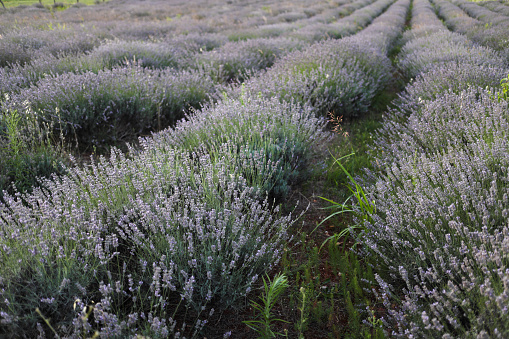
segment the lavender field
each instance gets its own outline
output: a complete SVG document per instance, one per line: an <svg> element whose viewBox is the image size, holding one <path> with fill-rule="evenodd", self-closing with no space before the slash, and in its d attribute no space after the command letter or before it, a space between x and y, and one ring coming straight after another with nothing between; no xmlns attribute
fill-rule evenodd
<svg viewBox="0 0 509 339"><path fill-rule="evenodd" d="M509 330L509 3L502 1L471 2L463 0L227 0L112 0L88 6L79 3L66 9L38 4L0 9L0 338L508 338Z"/></svg>

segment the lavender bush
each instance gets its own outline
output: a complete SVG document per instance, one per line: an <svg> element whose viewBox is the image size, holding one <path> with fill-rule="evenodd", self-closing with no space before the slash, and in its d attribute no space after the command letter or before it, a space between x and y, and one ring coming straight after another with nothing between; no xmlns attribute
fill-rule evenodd
<svg viewBox="0 0 509 339"><path fill-rule="evenodd" d="M408 77L414 77L420 73L428 70L434 68L436 64L457 63L466 63L478 66L496 66L502 68L506 65L505 59L501 55L489 48L479 46L474 44L464 36L446 31L440 31L429 36L424 36L421 38L413 39L403 46L401 53L402 56L398 66L403 70Z"/></svg>
<svg viewBox="0 0 509 339"><path fill-rule="evenodd" d="M293 101L316 108L317 113L324 115L331 110L337 115L354 116L367 111L372 99L385 83L389 75L390 65L388 58L375 48L369 48L369 41L359 41L354 38L346 38L339 41L329 41L317 44L301 52L292 53L275 64L269 71L246 83L246 90L254 95L261 95L267 97L275 96L285 101Z"/></svg>
<svg viewBox="0 0 509 339"><path fill-rule="evenodd" d="M483 21L471 17L462 9L449 1L435 0L433 2L438 9L440 14L444 19L447 25L456 31L467 36L478 44L484 45L501 52L507 59L509 56L509 48L507 40L504 38L508 33L507 20L493 12L488 16L483 17ZM499 22L501 24L495 24Z"/></svg>
<svg viewBox="0 0 509 339"><path fill-rule="evenodd" d="M128 65L98 72L99 73L86 72L79 74L68 73L46 77L33 86L13 95L8 101L4 102L4 106L23 112L23 107L19 105L26 102L37 113L39 120L49 122L55 127L57 133L63 133L68 140L77 137L78 142L84 146L91 145L103 145L106 139L111 141L120 140L126 136L139 134L151 129L161 129L183 117L186 109L199 106L216 93L216 87L213 81L200 71L150 70L134 65Z"/></svg>
<svg viewBox="0 0 509 339"><path fill-rule="evenodd" d="M211 307L222 308L233 304L248 292L261 274L278 261L283 242L287 240L286 230L291 223L291 216L276 217L266 203L250 198L254 193L234 166L227 151L220 160L200 152L162 151L152 149L130 158L115 150L108 161L104 158L85 169L71 168L68 175L59 180L46 182L46 190L35 190L33 194L20 197L5 196L6 203L0 205L2 294L0 305L1 333L33 336L41 321L32 313L37 304L63 335L74 336L98 330L107 337L132 336L142 334L156 337L177 336L184 333L196 334L205 325ZM83 323L81 309L87 305L93 306L93 320ZM15 298L22 295L27 296L24 303ZM182 318L186 308L191 319ZM73 302L78 306L74 311Z"/></svg>
<svg viewBox="0 0 509 339"><path fill-rule="evenodd" d="M103 44L91 51L87 58L98 59L103 63L105 68L111 68L116 65L135 60L143 67L156 68L161 68L172 67L177 69L186 67L193 56L199 49L198 45L191 42L178 44L145 42L139 41L115 41L109 43Z"/></svg>
<svg viewBox="0 0 509 339"><path fill-rule="evenodd" d="M391 315L398 324L398 334L402 336L448 336L471 337L482 336L505 337L509 330L507 319L501 315L506 313L507 279L505 272L508 264L506 260L507 188L507 102L494 100L493 93L479 88L474 88L457 94L447 94L434 101L426 101L421 110L412 114L407 123L395 128L393 134L386 139L395 156L392 165L384 167L384 174L376 175L375 183L370 187L371 197L376 203L377 213L365 225L367 229L365 243L404 284L403 297L379 277L379 282L387 296L401 300L401 309L397 311L389 307Z"/></svg>
<svg viewBox="0 0 509 339"><path fill-rule="evenodd" d="M95 73L118 66L134 63L142 67L153 68L163 68L172 67L176 69L188 68L192 66L196 68L193 61L195 54L199 52L199 46L193 42L175 41L169 41L165 43L158 43L114 41L101 45L89 52L81 55L67 54L60 54L56 56L49 54L40 54L23 65L13 64L8 67L0 68L0 74L4 75L0 79L0 93L8 93L17 92L22 88L36 84L40 79L51 75L57 75L67 73L74 73L78 74L88 71Z"/></svg>
<svg viewBox="0 0 509 339"><path fill-rule="evenodd" d="M201 66L216 80L222 82L229 82L234 81L242 82L247 79L252 72L262 70L272 66L280 57L290 52L304 48L304 43L295 39L283 38L274 38L272 39L252 39L245 41L231 42L211 51L199 54L197 57L197 64Z"/></svg>
<svg viewBox="0 0 509 339"><path fill-rule="evenodd" d="M54 173L62 174L65 171L62 165L63 159L62 153L60 147L54 147L48 133L49 126L40 125L36 119L34 113L23 117L16 111L0 111L0 200L2 199L4 190L12 194L15 190L24 191L30 191L33 187L41 184L40 177L49 177Z"/></svg>
<svg viewBox="0 0 509 339"><path fill-rule="evenodd" d="M4 67L8 65L18 63L22 65L28 62L38 55L49 54L56 55L64 53L71 54L78 54L83 53L92 49L99 44L99 39L92 34L85 32L80 29L65 29L64 25L59 29L38 30L32 29L17 30L8 33L0 39L0 66Z"/></svg>
<svg viewBox="0 0 509 339"><path fill-rule="evenodd" d="M449 92L458 93L470 87L494 88L500 85L500 74L508 73L509 69L501 67L497 65L493 66L489 64L482 66L474 65L466 62L464 63L449 62L442 65L436 65L426 72L421 73L410 83L406 87L404 92L400 95L400 99L396 102L398 110L408 114L417 109L426 101L438 99L443 94Z"/></svg>
<svg viewBox="0 0 509 339"><path fill-rule="evenodd" d="M76 56L71 54L65 55L54 56L50 54L42 54L23 65L14 64L9 67L0 68L0 94L7 94L16 93L23 89L34 85L42 78L52 75L57 75L65 73L78 73L86 71L90 71L96 73L105 68L105 65L103 60L85 55Z"/></svg>
<svg viewBox="0 0 509 339"><path fill-rule="evenodd" d="M244 96L239 100L226 99L212 107L196 113L177 123L175 128L160 132L142 143L146 149L165 149L170 153L174 147L190 151L203 150L213 158L222 158L224 145L235 145L234 149L227 151L236 155L232 160L250 186L259 188L261 192L268 192L271 197L280 198L288 194L289 186L305 174L306 166L312 154L313 145L325 141L328 136L323 131L326 121L322 118L315 118L313 110L286 103L281 103L276 99L251 98Z"/></svg>

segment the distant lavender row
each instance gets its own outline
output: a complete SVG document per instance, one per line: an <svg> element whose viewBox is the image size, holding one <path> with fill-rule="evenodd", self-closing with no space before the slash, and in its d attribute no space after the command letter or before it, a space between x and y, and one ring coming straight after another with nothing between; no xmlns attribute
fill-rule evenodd
<svg viewBox="0 0 509 339"><path fill-rule="evenodd" d="M412 25L420 32L404 45L399 56L399 68L409 77L414 77L440 65L453 63L458 64L470 64L478 66L490 66L505 67L506 61L501 55L489 48L476 45L466 37L460 34L448 31L442 24L435 20L428 21L427 17L423 17L423 24L413 21ZM426 13L430 13L430 9L426 6ZM410 33L408 37L412 37L412 33ZM427 29L431 32L426 34Z"/></svg>
<svg viewBox="0 0 509 339"><path fill-rule="evenodd" d="M31 60L39 55L49 53L76 52L88 50L104 39L137 40L144 40L157 41L182 35L195 35L212 34L218 32L233 37L239 33L238 22L232 22L228 20L217 22L217 18L224 20L224 9L219 9L220 3L214 4L207 3L207 11L200 9L203 14L191 14L175 17L175 9L186 10L186 6L173 5L160 2L156 5L159 12L155 17L160 17L166 8L171 12L161 18L166 20L151 21L125 20L120 13L124 11L130 15L140 10L148 14L152 13L152 8L144 8L138 4L122 5L123 11L118 12L118 8L110 12L109 4L93 7L85 7L58 13L59 19L53 19L42 10L40 14L44 26L30 27L31 22L18 28L11 28L3 33L3 38L0 42L0 66L5 66L8 62L12 63L17 62L23 63ZM264 36L251 33L266 25L278 25L278 22L265 22L261 19L278 13L270 5L282 6L276 2L268 2L269 6L264 7L269 9L255 16L251 12L248 16L249 6L229 6L230 18L234 19L257 18L253 23L246 23L245 31L253 38ZM298 27L307 26L310 17L305 14ZM369 3L365 0L350 8L352 10ZM307 7L306 2L294 4L295 9L302 5L302 11ZM86 16L92 16L91 20L81 24L76 23L84 21ZM99 16L104 16L105 21L98 20ZM81 16L80 20L76 20L75 16ZM288 20L282 20L282 24L286 24ZM286 13L281 9L281 16ZM290 25L290 30L297 28ZM154 18L151 14L146 17ZM111 14L108 18L105 13ZM129 12L130 7L134 8Z"/></svg>
<svg viewBox="0 0 509 339"><path fill-rule="evenodd" d="M67 73L82 73L88 71L95 73L128 63L135 63L141 66L151 68L164 68L171 67L176 69L197 68L194 61L201 48L205 48L206 44L202 46L192 39L186 41L182 39L170 39L163 42L119 41L106 42L83 54L75 54L63 53L56 56L49 54L41 54L25 64L16 63L0 69L0 94L18 92L20 89L34 85L42 78L52 75L57 75ZM202 43L208 43L203 39Z"/></svg>
<svg viewBox="0 0 509 339"><path fill-rule="evenodd" d="M373 28L367 27L366 32L336 41L332 40L316 44L305 50L289 54L277 63L265 73L248 81L242 89L253 96L278 97L281 101L294 102L313 107L318 114L324 115L330 112L338 116L352 117L366 112L376 94L385 87L390 77L391 63L387 56L387 49L395 40L403 28L406 15L405 9L409 6L409 1L400 1L391 7L373 23ZM383 4L377 1L379 8L389 4L390 0ZM392 18L387 21L383 18ZM355 16L356 11L351 17Z"/></svg>
<svg viewBox="0 0 509 339"><path fill-rule="evenodd" d="M372 20L384 12L394 1L378 0L372 3L368 1L363 3L363 7L357 9L349 15L336 21L326 24L312 24L292 34L292 36L314 36L316 41L316 36L336 38L340 38L354 34L370 24Z"/></svg>
<svg viewBox="0 0 509 339"><path fill-rule="evenodd" d="M373 18L381 13L390 3L378 0L374 2L370 0L358 0L340 7L343 8L344 17L324 22L317 20L310 19L309 24L303 27L285 34L289 36L310 41L319 41L328 38L341 38L353 34L368 24ZM352 27L351 22L358 22L357 26ZM366 12L368 12L367 16L368 20L366 20Z"/></svg>
<svg viewBox="0 0 509 339"><path fill-rule="evenodd" d="M199 71L150 70L134 65L128 65L98 72L69 73L46 77L33 86L12 94L2 105L2 110L16 110L22 114L26 111L36 113L41 123L48 123L55 128L55 135L62 133L67 140L77 141L83 147L94 145L99 146L109 142L113 142L144 133L150 130L163 128L183 117L187 109L193 107L197 108L207 100L218 95L219 90L210 77Z"/></svg>
<svg viewBox="0 0 509 339"><path fill-rule="evenodd" d="M350 14L356 10L373 3L376 0L357 0L349 2L324 10L320 13L303 19L287 22L280 22L274 23L270 21L256 28L246 28L240 31L228 33L230 39L252 39L264 37L275 37L282 36L296 38L310 42L327 38L324 34L319 32L315 32L318 28Z"/></svg>
<svg viewBox="0 0 509 339"><path fill-rule="evenodd" d="M196 55L196 63L198 67L203 67L206 72L219 82L229 82L234 80L239 82L243 82L253 73L271 67L276 60L289 53L296 50L301 50L309 44L295 39L283 38L274 38L268 39L262 38L260 39L251 39L246 41L230 42L222 46L211 51Z"/></svg>
<svg viewBox="0 0 509 339"><path fill-rule="evenodd" d="M509 120L507 112L508 102L497 94L499 89L486 90L486 86L496 86L508 70L500 65L500 58L495 52L485 53L482 61L462 51L460 36L443 30L442 25L432 17L432 10L427 0L415 0L413 10L412 30L418 30L418 34L407 34L408 42L402 49L404 60L421 59L416 46L439 46L450 53L459 48L460 53L450 60L443 60L443 53L436 47L424 52L432 66L419 67L415 82L408 85L402 100L387 118L377 136L379 171L370 173L369 200L375 204L377 210L366 224L365 243L370 252L390 270L385 278L377 276L381 290L378 294L388 312L386 327L399 337L486 337L505 338L509 333L509 322L506 317L509 292L508 267L508 238L509 148L507 143ZM480 51L473 46L469 53L476 54ZM432 33L426 38L424 26Z"/></svg>
<svg viewBox="0 0 509 339"><path fill-rule="evenodd" d="M24 64L40 56L49 54L56 56L62 54L79 54L90 50L99 45L101 38L99 37L100 33L96 31L92 34L79 27L72 29L67 29L39 30L27 28L17 30L13 32L3 35L0 41L0 67L4 67L16 63Z"/></svg>
<svg viewBox="0 0 509 339"><path fill-rule="evenodd" d="M350 14L356 10L370 4L374 2L375 0L366 1L362 0L354 0L356 1L347 2L335 8L330 9L326 10L321 13L310 18L309 22L331 23L338 20L343 17Z"/></svg>
<svg viewBox="0 0 509 339"><path fill-rule="evenodd" d="M509 18L507 15L501 14L483 7L476 3L460 0L453 0L452 3L453 3L465 11L469 15L485 23L489 23L491 25L501 25L507 27L509 24Z"/></svg>
<svg viewBox="0 0 509 339"><path fill-rule="evenodd" d="M485 2L480 2L479 4L489 9L494 12L499 13L504 15L509 16L509 6L503 4L495 1L487 1Z"/></svg>
<svg viewBox="0 0 509 339"><path fill-rule="evenodd" d="M154 68L173 67L179 69L205 66L209 74L218 81L244 80L251 72L271 66L276 59L294 49L301 49L305 44L291 39L255 39L248 42L229 43L215 51L198 52L220 46L225 43L221 36L210 34L204 36L200 35L179 36L170 38L164 38L164 41L150 42L136 40L132 41L113 41L104 43L99 46L101 40L118 35L110 30L100 30L96 27L92 30L95 34L80 35L81 39L85 38L94 40L94 45L71 52L70 47L62 48L61 35L73 37L75 33L72 25L69 29L64 25L59 25L56 29L45 31L30 30L22 33L15 31L7 35L4 40L6 55L2 56L5 63L9 63L12 67L0 69L2 76L0 80L0 93L10 93L33 84L48 74L61 74L67 72L97 71L135 60L142 66ZM361 28L366 19L365 12L371 8L369 7L360 11L351 18L344 18L346 24L361 21L355 28L349 24L349 28L340 35L348 35ZM360 0L347 7L352 10L370 4L370 0ZM8 44L12 41L26 41L13 49ZM140 35L136 38L142 38L143 24L136 26ZM312 40L323 39L325 35L313 35ZM309 33L308 25L298 31ZM301 33L290 33L302 39ZM53 54L46 52L50 49L56 50ZM380 5L373 7L379 11Z"/></svg>
<svg viewBox="0 0 509 339"><path fill-rule="evenodd" d="M467 15L464 11L456 5L446 0L432 0L437 8L440 16L444 19L447 25L455 31L464 34L478 44L484 45L501 52L508 61L509 59L509 43L505 38L509 33L507 25L502 25L490 24L490 22L494 22L500 17L497 13L491 12L492 15L486 17L481 21Z"/></svg>
<svg viewBox="0 0 509 339"><path fill-rule="evenodd" d="M123 1L120 7L116 1L111 1L93 6L75 6L65 11L58 11L51 13L47 8L22 6L5 11L0 10L0 14L6 19L1 22L22 22L35 27L41 22L65 23L70 24L81 23L93 25L121 39L125 39L137 37L158 38L169 33L174 34L181 34L225 31L233 27L254 27L271 22L283 22L287 21L285 14L290 11L311 17L327 8L336 7L343 3L339 1L315 3L307 1L293 1L289 4L278 1L265 0L254 4L240 4L234 1L228 5L221 1L206 1L194 0L182 3L163 1L151 1L150 6L136 1ZM0 30L3 34L16 29L14 25L0 25Z"/></svg>

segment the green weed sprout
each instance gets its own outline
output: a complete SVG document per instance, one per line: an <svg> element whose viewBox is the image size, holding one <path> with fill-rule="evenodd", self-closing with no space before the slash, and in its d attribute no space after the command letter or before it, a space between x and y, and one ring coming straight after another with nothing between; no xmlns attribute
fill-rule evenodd
<svg viewBox="0 0 509 339"><path fill-rule="evenodd" d="M274 338L278 335L283 335L283 334L272 331L271 327L274 322L288 322L281 319L276 319L273 314L272 311L277 301L281 295L286 289L289 286L287 278L284 274L277 274L272 282L267 275L267 281L263 277L264 289L264 293L260 298L261 304L251 300L251 305L258 313L255 320L243 321L247 326L257 332L260 336L259 338L267 339L268 338Z"/></svg>
<svg viewBox="0 0 509 339"><path fill-rule="evenodd" d="M306 300L306 291L304 287L301 287L300 290L302 297L302 307L298 308L301 314L301 316L299 320L299 322L296 326L298 331L299 331L298 339L304 339L304 337L303 333L306 326L307 319Z"/></svg>
<svg viewBox="0 0 509 339"><path fill-rule="evenodd" d="M338 164L350 180L350 184L348 188L352 194L342 203L339 203L324 197L318 197L332 204L333 205L325 209L338 209L337 211L331 214L319 223L315 228L313 232L326 221L335 216L340 214L349 212L353 213L363 221L368 220L372 214L376 212L375 204L374 201L370 201L366 195L362 187L358 184L350 173L346 169L340 161L355 154L354 152L337 159L333 156L332 156L336 164ZM332 240L336 241L350 232L356 229L363 229L362 224L355 224L357 225L352 225L338 233L331 236L324 241L320 248L320 250L327 242ZM357 204L351 202L352 198L356 198Z"/></svg>
<svg viewBox="0 0 509 339"><path fill-rule="evenodd" d="M498 93L498 102L501 102L502 100L509 101L509 75L505 78L501 79L500 85L501 84L502 91Z"/></svg>

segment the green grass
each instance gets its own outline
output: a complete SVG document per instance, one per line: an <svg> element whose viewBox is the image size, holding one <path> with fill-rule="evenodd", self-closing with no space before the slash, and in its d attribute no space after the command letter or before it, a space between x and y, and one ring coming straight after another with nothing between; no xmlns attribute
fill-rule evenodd
<svg viewBox="0 0 509 339"><path fill-rule="evenodd" d="M373 132L381 125L380 116L370 118L349 122L341 127L339 138L338 146L331 149L332 156L328 161L327 179L329 183L340 187L344 187L348 185L350 181L345 171L337 164L335 160L344 157L342 164L348 173L355 175L361 174L364 168L372 168L372 158L368 152L373 144ZM354 156L347 155L354 153Z"/></svg>
<svg viewBox="0 0 509 339"><path fill-rule="evenodd" d="M32 5L37 4L40 2L36 0L2 0L5 5L6 8L14 7L22 5L28 6ZM78 2L76 0L54 0L56 1L50 0L41 0L41 4L45 6L51 6L55 4L55 2L57 3L61 3L67 6L67 7L71 5L75 4ZM96 3L97 1L101 1L102 3L102 0L78 0L79 3L87 5L92 5Z"/></svg>

